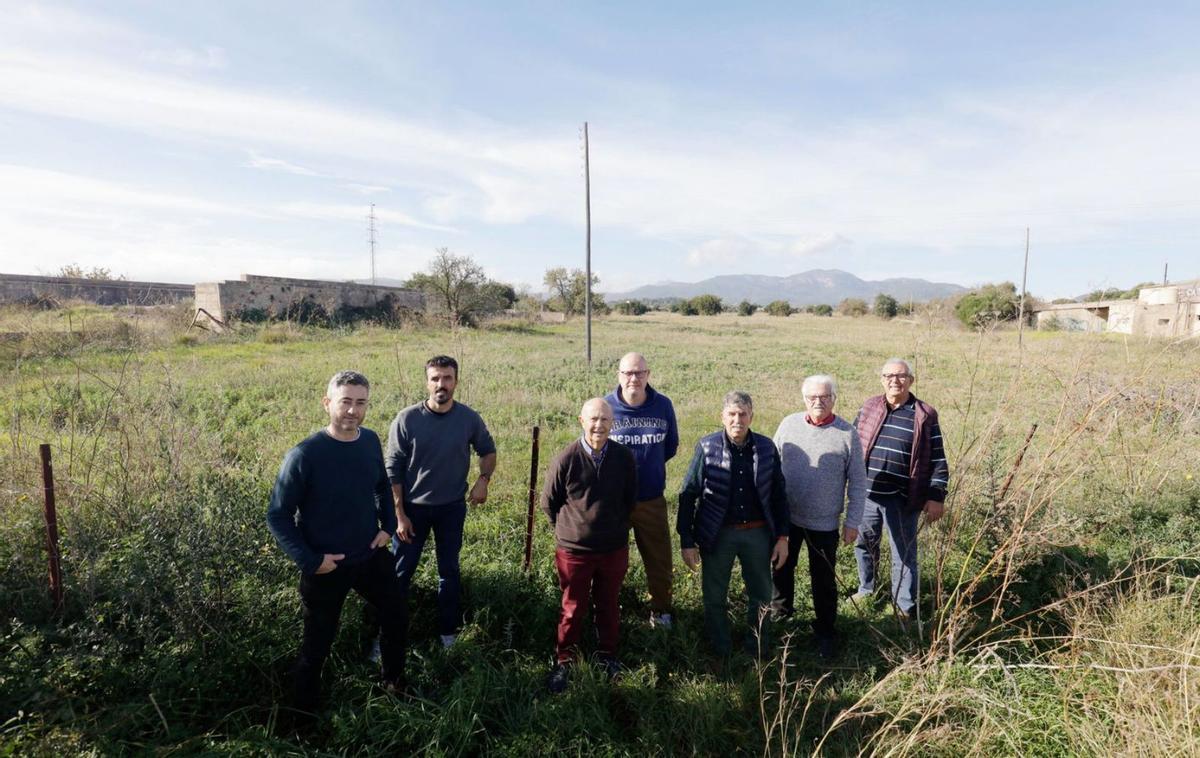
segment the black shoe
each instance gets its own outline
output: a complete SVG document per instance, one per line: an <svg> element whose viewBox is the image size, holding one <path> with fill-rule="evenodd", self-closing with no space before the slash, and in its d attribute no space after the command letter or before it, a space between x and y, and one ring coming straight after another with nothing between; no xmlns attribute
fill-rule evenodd
<svg viewBox="0 0 1200 758"><path fill-rule="evenodd" d="M606 654L599 656L597 662L606 677L610 682L616 679L620 674L622 670L622 666L615 656Z"/></svg>
<svg viewBox="0 0 1200 758"><path fill-rule="evenodd" d="M560 662L553 666L547 678L546 684L548 691L552 694L562 694L566 689L568 684L570 673L570 667L568 663Z"/></svg>
<svg viewBox="0 0 1200 758"><path fill-rule="evenodd" d="M826 661L834 659L837 654L837 647L835 638L828 636L818 636L816 639L816 653L819 658Z"/></svg>

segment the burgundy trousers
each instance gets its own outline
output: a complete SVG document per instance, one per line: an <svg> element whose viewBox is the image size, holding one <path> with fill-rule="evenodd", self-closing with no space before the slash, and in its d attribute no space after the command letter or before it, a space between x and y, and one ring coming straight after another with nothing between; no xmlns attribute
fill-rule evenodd
<svg viewBox="0 0 1200 758"><path fill-rule="evenodd" d="M627 546L614 551L603 553L587 553L556 549L555 559L562 591L561 611L557 632L557 660L564 663L575 656L582 635L584 618L590 601L598 638L598 654L616 656L619 629L619 592L628 567L629 551Z"/></svg>

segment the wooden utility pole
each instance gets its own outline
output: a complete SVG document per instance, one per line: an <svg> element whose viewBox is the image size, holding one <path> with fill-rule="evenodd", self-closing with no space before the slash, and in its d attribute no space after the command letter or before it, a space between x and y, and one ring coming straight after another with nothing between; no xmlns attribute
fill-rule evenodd
<svg viewBox="0 0 1200 758"><path fill-rule="evenodd" d="M583 123L585 199L586 241L586 265L585 269L586 287L586 301L585 305L586 323L586 358L590 369L592 361L592 283L591 260L591 225L590 202L590 162L588 132L588 122Z"/></svg>
<svg viewBox="0 0 1200 758"><path fill-rule="evenodd" d="M1018 322L1018 366L1021 366L1023 359L1023 336L1026 290L1030 237L1030 230L1027 226L1026 233L1026 237L1024 261L1020 299Z"/></svg>

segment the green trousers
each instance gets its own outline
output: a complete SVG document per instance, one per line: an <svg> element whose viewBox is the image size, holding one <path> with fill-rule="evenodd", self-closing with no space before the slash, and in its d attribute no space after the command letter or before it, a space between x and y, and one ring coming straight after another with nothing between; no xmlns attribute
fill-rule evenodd
<svg viewBox="0 0 1200 758"><path fill-rule="evenodd" d="M760 657L766 653L769 642L769 610L773 589L770 561L771 549L771 535L766 527L744 530L725 528L721 530L715 543L710 549L701 548L702 591L706 631L714 652L718 655L728 655L731 651L731 638L727 596L735 558L739 562L748 597L747 614L748 632L745 642L747 651Z"/></svg>

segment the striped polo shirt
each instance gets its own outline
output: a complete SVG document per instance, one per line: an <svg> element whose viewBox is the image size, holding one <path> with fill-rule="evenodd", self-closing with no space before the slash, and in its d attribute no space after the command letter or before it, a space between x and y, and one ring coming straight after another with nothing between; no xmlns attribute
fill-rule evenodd
<svg viewBox="0 0 1200 758"><path fill-rule="evenodd" d="M867 462L867 496L877 501L905 497L908 491L916 412L914 400L911 395L907 402L893 410L889 409ZM928 499L944 501L946 488L948 484L948 466L944 451L940 426L934 421L931 430L931 473Z"/></svg>

